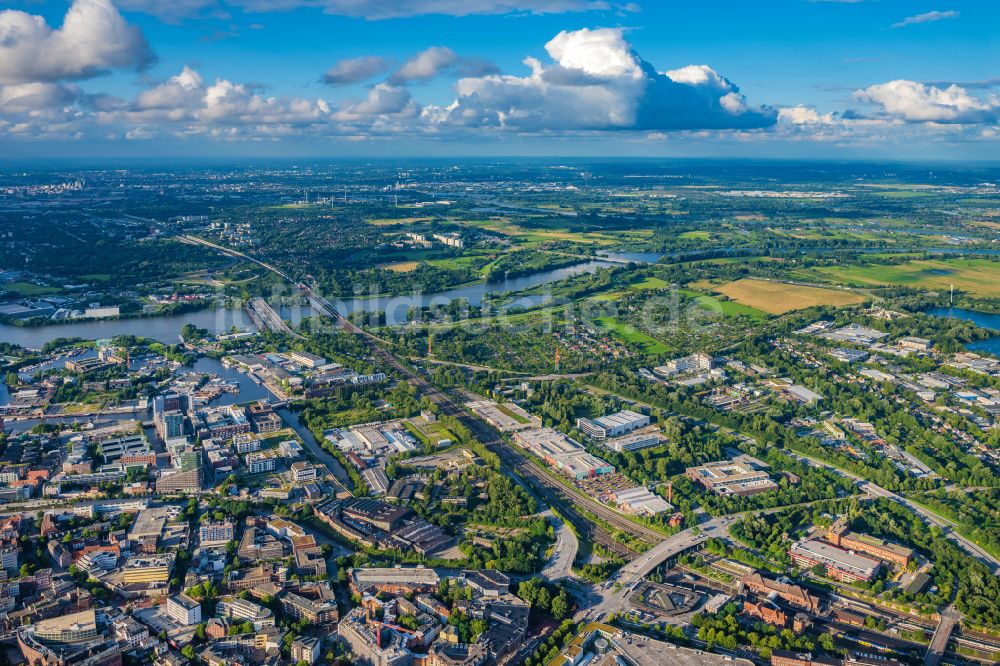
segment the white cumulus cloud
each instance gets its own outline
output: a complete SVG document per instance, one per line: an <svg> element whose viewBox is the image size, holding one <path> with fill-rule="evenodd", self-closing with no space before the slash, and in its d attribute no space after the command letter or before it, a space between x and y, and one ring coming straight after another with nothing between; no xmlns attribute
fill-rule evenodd
<svg viewBox="0 0 1000 666"><path fill-rule="evenodd" d="M532 74L524 77L498 74L463 78L456 83L457 99L447 107L426 107L423 114L429 122L442 125L502 127L530 131L553 130L648 130L747 129L768 127L776 122L777 112L769 107L750 107L737 86L705 65L693 65L661 73L637 54L620 29L585 29L576 31L563 31L545 45L553 63L545 64L534 58L525 59Z"/></svg>
<svg viewBox="0 0 1000 666"><path fill-rule="evenodd" d="M994 94L984 99L971 94L964 88L954 84L943 88L908 80L895 80L881 84L877 84L855 92L855 98L863 102L879 105L886 114L910 122L928 122L958 124L968 124L991 123L1000 121L1000 97Z"/></svg>
<svg viewBox="0 0 1000 666"><path fill-rule="evenodd" d="M60 28L54 29L48 25L43 17L16 10L0 11L0 83L11 84L82 79L92 77L112 68L140 68L152 62L153 54L139 29L128 24L109 0L75 0L67 12Z"/></svg>

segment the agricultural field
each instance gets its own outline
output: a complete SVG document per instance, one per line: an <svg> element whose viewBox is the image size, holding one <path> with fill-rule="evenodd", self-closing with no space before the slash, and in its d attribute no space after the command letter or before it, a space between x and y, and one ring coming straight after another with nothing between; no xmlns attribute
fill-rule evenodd
<svg viewBox="0 0 1000 666"><path fill-rule="evenodd" d="M728 297L737 303L771 314L778 314L822 305L843 306L858 304L864 302L865 297L859 294L834 290L753 279L741 279L716 288L717 292Z"/></svg>
<svg viewBox="0 0 1000 666"><path fill-rule="evenodd" d="M827 281L849 285L868 286L895 285L940 290L948 290L952 284L957 289L982 297L1000 297L1000 262L986 259L942 259L938 260L917 260L898 264L834 266L813 268L809 272Z"/></svg>

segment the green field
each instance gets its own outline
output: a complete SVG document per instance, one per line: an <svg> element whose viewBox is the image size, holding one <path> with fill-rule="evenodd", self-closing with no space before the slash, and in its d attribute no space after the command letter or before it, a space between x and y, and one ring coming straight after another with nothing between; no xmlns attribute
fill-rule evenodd
<svg viewBox="0 0 1000 666"><path fill-rule="evenodd" d="M761 321L768 317L767 313L759 309L728 300L722 300L709 295L685 289L682 289L680 293L693 299L707 310L711 311L720 312L725 316L746 316Z"/></svg>
<svg viewBox="0 0 1000 666"><path fill-rule="evenodd" d="M640 281L629 285L629 289L634 291L668 289L670 285L665 281L656 277L648 277Z"/></svg>
<svg viewBox="0 0 1000 666"><path fill-rule="evenodd" d="M983 297L1000 297L1000 262L983 259L947 259L943 260L917 260L895 265L854 265L813 268L807 272L826 280L844 284L864 286L895 285L940 290L948 290L952 284L958 289Z"/></svg>
<svg viewBox="0 0 1000 666"><path fill-rule="evenodd" d="M603 328L622 340L637 346L646 354L665 354L669 349L661 342L627 324L621 322L613 317L596 318L597 323Z"/></svg>
<svg viewBox="0 0 1000 666"><path fill-rule="evenodd" d="M23 297L28 297L46 295L59 293L61 290L57 288L22 282L15 282L6 284L0 285L0 289L11 292Z"/></svg>

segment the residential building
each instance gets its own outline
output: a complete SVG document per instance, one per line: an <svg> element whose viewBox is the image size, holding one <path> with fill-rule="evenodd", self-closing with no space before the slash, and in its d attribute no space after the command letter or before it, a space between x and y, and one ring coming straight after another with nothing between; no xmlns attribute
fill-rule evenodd
<svg viewBox="0 0 1000 666"><path fill-rule="evenodd" d="M232 522L226 521L221 522L212 522L202 523L199 527L199 541L202 546L209 545L226 543L234 539L234 526Z"/></svg>
<svg viewBox="0 0 1000 666"><path fill-rule="evenodd" d="M296 664L303 662L307 664L312 664L318 660L320 656L320 640L314 637L306 636L298 636L292 643L290 651L291 661Z"/></svg>

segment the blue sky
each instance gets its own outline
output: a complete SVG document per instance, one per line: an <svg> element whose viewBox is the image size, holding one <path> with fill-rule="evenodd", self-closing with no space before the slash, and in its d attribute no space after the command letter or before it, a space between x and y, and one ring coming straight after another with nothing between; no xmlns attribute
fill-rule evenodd
<svg viewBox="0 0 1000 666"><path fill-rule="evenodd" d="M28 1L11 2L0 14L0 145L9 156L105 154L321 155L330 154L593 154L992 158L1000 143L1000 2L927 2L908 0L721 2L618 2L614 0L126 0ZM346 60L367 57L368 76L340 86L323 82L324 73L339 63L348 73L363 68ZM538 60L534 71L522 61L529 56ZM413 76L399 70L412 59Z"/></svg>

